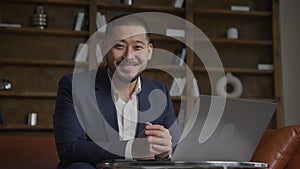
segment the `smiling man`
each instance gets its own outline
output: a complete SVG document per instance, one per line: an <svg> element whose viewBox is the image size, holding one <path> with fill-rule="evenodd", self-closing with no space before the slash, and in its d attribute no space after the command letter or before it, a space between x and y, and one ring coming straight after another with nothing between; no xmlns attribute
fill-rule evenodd
<svg viewBox="0 0 300 169"><path fill-rule="evenodd" d="M53 122L55 138L57 149L61 162L57 168L80 169L95 169L97 165L104 160L125 159L130 159L155 160L168 158L177 142L180 134L174 113L172 101L166 86L162 83L143 78L139 75L143 72L152 56L153 46L150 40L149 28L145 21L134 15L127 15L113 18L107 26L103 45L104 51L108 51L105 56L107 62L107 66L96 71L95 88L95 92L97 105L103 118L103 119L96 123L103 123L102 127L92 130L99 134L98 140L91 139L91 133L86 133L86 127L82 127L83 123L89 124L89 121L82 121L78 114L75 104L85 104L76 107L87 107L89 102L79 102L73 99L77 95L72 88L72 79L75 76L70 74L62 77L59 83L56 105ZM93 112L83 110L80 112L87 116L91 116ZM93 71L79 74L82 77L89 76ZM82 83L87 83L83 79Z"/></svg>

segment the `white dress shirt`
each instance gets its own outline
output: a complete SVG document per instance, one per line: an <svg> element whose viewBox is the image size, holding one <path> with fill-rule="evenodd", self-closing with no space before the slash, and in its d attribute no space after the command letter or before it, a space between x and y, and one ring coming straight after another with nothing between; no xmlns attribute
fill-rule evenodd
<svg viewBox="0 0 300 169"><path fill-rule="evenodd" d="M113 100L116 108L118 121L119 135L120 140L129 140L129 141L126 146L125 153L125 158L130 159L132 159L131 149L132 147L133 140L135 137L136 130L137 126L138 116L138 96L136 96L140 93L141 89L141 86L140 77L136 80L138 80L137 84L132 95L130 97L127 103L120 98L117 90L111 80L111 88L113 96Z"/></svg>

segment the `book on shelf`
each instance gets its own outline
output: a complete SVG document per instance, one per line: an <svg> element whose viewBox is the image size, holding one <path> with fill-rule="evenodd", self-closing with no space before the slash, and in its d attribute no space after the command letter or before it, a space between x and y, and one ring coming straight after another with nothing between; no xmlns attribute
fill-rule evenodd
<svg viewBox="0 0 300 169"><path fill-rule="evenodd" d="M103 59L102 52L100 44L96 44L96 59L98 64L102 63Z"/></svg>
<svg viewBox="0 0 300 169"><path fill-rule="evenodd" d="M21 27L21 24L14 24L4 23L0 23L0 27L6 27L19 28Z"/></svg>
<svg viewBox="0 0 300 169"><path fill-rule="evenodd" d="M230 10L235 11L250 11L250 7L249 6L235 5L231 5Z"/></svg>
<svg viewBox="0 0 300 169"><path fill-rule="evenodd" d="M259 70L273 70L274 69L274 65L272 64L258 64L257 67Z"/></svg>
<svg viewBox="0 0 300 169"><path fill-rule="evenodd" d="M183 65L186 57L186 48L182 48L180 55L180 59L178 65L181 66Z"/></svg>
<svg viewBox="0 0 300 169"><path fill-rule="evenodd" d="M186 79L185 77L181 78L180 77L176 77L172 82L172 86L171 84L170 90L169 92L171 96L181 96L183 92L184 88L186 84ZM193 82L193 91L194 89L193 95L194 97L198 97L200 96L200 92L198 87L198 83L196 79L194 77Z"/></svg>
<svg viewBox="0 0 300 169"><path fill-rule="evenodd" d="M87 31L88 31L89 27L89 17L87 13L85 13L83 23L81 29Z"/></svg>
<svg viewBox="0 0 300 169"><path fill-rule="evenodd" d="M78 12L75 25L74 30L77 31L87 30L88 28L88 15L84 12Z"/></svg>
<svg viewBox="0 0 300 169"><path fill-rule="evenodd" d="M76 55L74 59L74 61L79 62L85 62L87 61L88 53L88 49L89 51L88 46L88 44L84 43L79 43L77 48Z"/></svg>
<svg viewBox="0 0 300 169"><path fill-rule="evenodd" d="M199 97L200 95L200 93L198 85L198 82L194 77L193 82L193 86L194 92L193 93L195 97Z"/></svg>
<svg viewBox="0 0 300 169"><path fill-rule="evenodd" d="M174 65L182 66L185 62L186 54L186 48L179 48L181 49L176 49L174 52L175 56L176 55L173 60L172 63Z"/></svg>
<svg viewBox="0 0 300 169"><path fill-rule="evenodd" d="M181 78L179 77L175 77L173 81L169 92L171 96L181 96L183 92L186 82L186 78L185 77Z"/></svg>
<svg viewBox="0 0 300 169"><path fill-rule="evenodd" d="M185 30L183 29L179 29L167 28L166 31L166 35L172 37L185 37Z"/></svg>
<svg viewBox="0 0 300 169"><path fill-rule="evenodd" d="M173 0L173 7L178 8L182 8L184 3L184 0Z"/></svg>
<svg viewBox="0 0 300 169"><path fill-rule="evenodd" d="M88 57L89 51L89 45L85 43L79 43L77 48L76 55L74 59L74 61L79 62L86 62ZM100 44L96 44L95 48L96 60L98 64L102 62L103 60L103 58L101 49Z"/></svg>
<svg viewBox="0 0 300 169"><path fill-rule="evenodd" d="M107 21L106 20L106 16L102 14L99 12L97 12L96 16L96 20L97 30L100 32L105 32L106 28Z"/></svg>

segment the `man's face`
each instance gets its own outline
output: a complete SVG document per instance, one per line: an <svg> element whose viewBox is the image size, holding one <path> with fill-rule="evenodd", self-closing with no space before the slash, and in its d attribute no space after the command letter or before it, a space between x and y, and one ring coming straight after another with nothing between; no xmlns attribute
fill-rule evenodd
<svg viewBox="0 0 300 169"><path fill-rule="evenodd" d="M147 64L148 60L150 60L152 56L152 52L153 48L152 44L147 41L145 29L141 26L129 26L117 26L113 28L109 44L113 44L112 48L111 48L107 54L107 59L110 73L114 73L118 79L124 81L128 82L134 80L138 76L140 72L144 70ZM130 36L134 34L137 35Z"/></svg>

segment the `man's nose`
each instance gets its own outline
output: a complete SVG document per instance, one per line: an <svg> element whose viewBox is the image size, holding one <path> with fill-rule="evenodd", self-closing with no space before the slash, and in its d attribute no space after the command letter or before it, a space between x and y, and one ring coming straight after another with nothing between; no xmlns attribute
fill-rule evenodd
<svg viewBox="0 0 300 169"><path fill-rule="evenodd" d="M129 46L126 48L125 56L128 60L129 59L134 57L134 52L135 52L133 48Z"/></svg>

